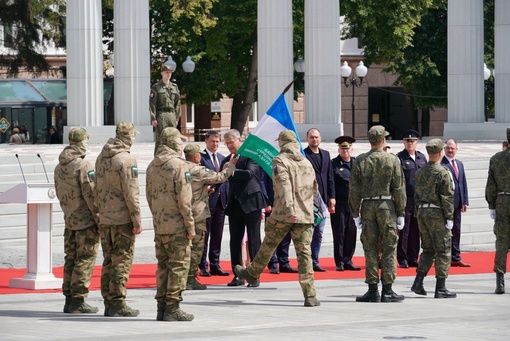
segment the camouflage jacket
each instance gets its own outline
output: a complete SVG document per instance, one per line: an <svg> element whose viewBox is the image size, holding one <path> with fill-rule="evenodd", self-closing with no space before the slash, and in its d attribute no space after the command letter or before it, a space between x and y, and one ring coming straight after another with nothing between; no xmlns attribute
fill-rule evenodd
<svg viewBox="0 0 510 341"><path fill-rule="evenodd" d="M157 120L159 113L165 113L172 112L175 114L176 122L179 122L180 116L181 115L180 94L177 84L170 82L166 86L161 80L152 86L150 95L149 106L151 118L151 121Z"/></svg>
<svg viewBox="0 0 510 341"><path fill-rule="evenodd" d="M191 184L191 175L189 171L189 166L180 156L176 151L164 145L160 145L154 158L147 168L146 187L146 195L149 206L153 216L154 232L160 235L167 235L185 232L194 233L194 221L192 209L192 200L193 196Z"/></svg>
<svg viewBox="0 0 510 341"><path fill-rule="evenodd" d="M54 178L56 193L60 203L64 215L65 227L72 230L78 230L83 229L98 223L98 209L94 202L94 197L93 193L94 185L94 172L92 164L84 159L86 151L74 145L68 145L61 153L59 157L59 162L54 171Z"/></svg>
<svg viewBox="0 0 510 341"><path fill-rule="evenodd" d="M274 190L274 202L271 214L271 217L278 221L288 222L288 217L294 215L298 217L296 223L307 224L314 224L313 199L318 190L318 185L316 179L315 172L309 160L302 154L298 143L286 143L282 148L277 156L272 161L272 175Z"/></svg>
<svg viewBox="0 0 510 341"><path fill-rule="evenodd" d="M440 164L433 162L429 162L416 172L414 181L415 183L415 203L418 208L422 204L434 204L434 205L442 208L445 220L453 220L454 207L453 200L453 187L451 178L448 170Z"/></svg>
<svg viewBox="0 0 510 341"><path fill-rule="evenodd" d="M101 224L112 225L120 225L130 223L135 227L141 226L141 218L139 198L138 169L136 160L130 153L130 146L116 138L111 138L105 144L96 161L95 168L95 175L96 179L95 194L96 203L99 209L99 220Z"/></svg>
<svg viewBox="0 0 510 341"><path fill-rule="evenodd" d="M366 153L359 155L354 162L351 173L349 197L349 203L354 217L359 217L362 199L372 197L387 196L391 196L395 204L397 216L403 217L406 204L406 200L405 181L402 168L399 160L396 156L378 149L374 149Z"/></svg>
<svg viewBox="0 0 510 341"><path fill-rule="evenodd" d="M191 185L193 194L192 209L195 222L198 222L207 219L210 215L208 185L216 184L225 182L233 173L235 169L235 165L231 163L227 164L229 166L220 172L216 172L198 164L187 161L192 181Z"/></svg>
<svg viewBox="0 0 510 341"><path fill-rule="evenodd" d="M496 203L510 203L510 149L508 149L497 153L490 159L488 175L485 193L486 200L489 206L489 209L496 209ZM497 195L502 192L507 194Z"/></svg>

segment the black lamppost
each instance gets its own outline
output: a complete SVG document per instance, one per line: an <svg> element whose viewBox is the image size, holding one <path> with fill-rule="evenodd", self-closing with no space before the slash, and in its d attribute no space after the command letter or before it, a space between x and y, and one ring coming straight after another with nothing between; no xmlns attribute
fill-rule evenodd
<svg viewBox="0 0 510 341"><path fill-rule="evenodd" d="M488 91L489 93L489 80L491 76L491 71L484 62L484 100L485 104L484 106L485 122L489 121L488 120L489 110Z"/></svg>
<svg viewBox="0 0 510 341"><path fill-rule="evenodd" d="M352 137L354 137L355 133L355 87L361 87L363 80L367 73L368 69L364 66L363 61L360 61L358 65L355 70L356 77L359 77L359 83L355 76L349 79L350 75L351 77L352 69L345 60L341 68L341 75L344 80L344 85L347 87L351 86L352 88Z"/></svg>

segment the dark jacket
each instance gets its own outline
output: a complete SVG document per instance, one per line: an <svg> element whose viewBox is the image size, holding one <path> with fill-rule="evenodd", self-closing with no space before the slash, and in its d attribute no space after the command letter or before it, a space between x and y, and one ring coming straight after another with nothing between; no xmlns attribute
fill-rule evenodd
<svg viewBox="0 0 510 341"><path fill-rule="evenodd" d="M351 162L346 162L339 156L332 159L332 164L334 176L335 187L335 191L337 204L341 201L347 203L349 194L349 184L351 173L351 168L354 161L356 157L351 157Z"/></svg>
<svg viewBox="0 0 510 341"><path fill-rule="evenodd" d="M467 182L465 175L464 167L462 162L455 158L458 170L459 178L457 179L454 174L455 174L451 164L445 156L444 156L441 163L445 168L451 172L453 180L454 186L454 208L456 209L460 208L464 205L470 206L469 205Z"/></svg>
<svg viewBox="0 0 510 341"><path fill-rule="evenodd" d="M322 163L319 168L314 159L312 150L308 147L304 149L305 155L312 165L316 174L316 178L318 185L319 192L322 198L326 205L331 198L335 198L335 186L334 181L333 170L330 155L331 154L327 151L319 148L319 154L321 155Z"/></svg>

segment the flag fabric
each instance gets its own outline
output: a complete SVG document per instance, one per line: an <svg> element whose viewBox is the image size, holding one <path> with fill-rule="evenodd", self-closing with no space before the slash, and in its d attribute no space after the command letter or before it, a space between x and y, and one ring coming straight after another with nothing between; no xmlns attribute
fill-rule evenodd
<svg viewBox="0 0 510 341"><path fill-rule="evenodd" d="M272 159L278 154L280 150L277 139L280 133L285 130L293 130L296 134L299 143L301 144L298 134L291 115L285 100L283 92L272 105L251 133L242 144L236 153L254 160L271 178L272 174Z"/></svg>

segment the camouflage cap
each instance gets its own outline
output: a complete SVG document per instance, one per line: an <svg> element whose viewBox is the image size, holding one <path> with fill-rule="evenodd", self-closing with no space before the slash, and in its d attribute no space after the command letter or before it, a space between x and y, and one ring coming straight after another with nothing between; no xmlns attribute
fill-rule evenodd
<svg viewBox="0 0 510 341"><path fill-rule="evenodd" d="M161 71L161 72L168 71L174 72L173 71L173 70L170 65L164 64L163 66L162 64Z"/></svg>
<svg viewBox="0 0 510 341"><path fill-rule="evenodd" d="M431 139L426 145L426 149L429 154L436 154L440 153L443 149L445 145L440 139L436 138L437 139Z"/></svg>
<svg viewBox="0 0 510 341"><path fill-rule="evenodd" d="M185 154L190 156L194 155L198 153L203 154L205 154L205 151L202 150L199 145L195 144L189 144L185 146L184 151Z"/></svg>
<svg viewBox="0 0 510 341"><path fill-rule="evenodd" d="M84 128L81 127L78 127L70 129L69 134L69 141L72 142L80 142L86 139L90 138L90 134L88 134Z"/></svg>
<svg viewBox="0 0 510 341"><path fill-rule="evenodd" d="M181 134L179 130L173 127L168 127L164 129L163 129L160 135L160 138L162 142L167 142L172 141L179 142L179 143L187 141L187 138Z"/></svg>
<svg viewBox="0 0 510 341"><path fill-rule="evenodd" d="M134 124L130 122L127 122L123 121L119 123L118 124L116 128L116 134L118 135L122 135L126 136L139 134L139 133L135 128Z"/></svg>
<svg viewBox="0 0 510 341"><path fill-rule="evenodd" d="M373 143L381 142L385 137L389 135L390 134L386 131L384 126L380 125L376 125L371 127L368 132L368 138L370 142L375 142Z"/></svg>
<svg viewBox="0 0 510 341"><path fill-rule="evenodd" d="M285 130L281 132L276 140L283 144L291 142L297 142L297 138L295 132L291 130Z"/></svg>

